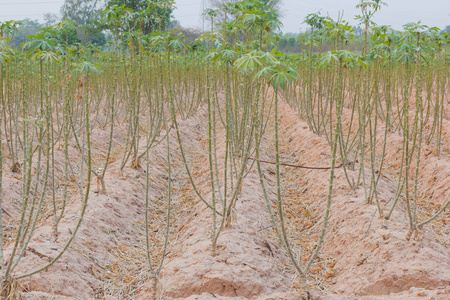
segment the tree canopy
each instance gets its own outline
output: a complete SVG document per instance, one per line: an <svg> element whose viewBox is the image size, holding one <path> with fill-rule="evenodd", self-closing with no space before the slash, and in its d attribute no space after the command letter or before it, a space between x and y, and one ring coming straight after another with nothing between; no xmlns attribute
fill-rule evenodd
<svg viewBox="0 0 450 300"><path fill-rule="evenodd" d="M148 34L156 29L161 30L165 30L170 25L173 9L174 0L109 0L106 5L107 9L124 9L129 11L128 16L131 22L138 23L144 34ZM125 28L123 29L127 30L129 29Z"/></svg>
<svg viewBox="0 0 450 300"><path fill-rule="evenodd" d="M100 18L101 2L98 0L65 0L65 1L60 11L62 19L69 19L73 21L78 25L91 25Z"/></svg>
<svg viewBox="0 0 450 300"><path fill-rule="evenodd" d="M446 33L450 34L450 25L446 26L446 28L442 31L444 32L448 32Z"/></svg>
<svg viewBox="0 0 450 300"><path fill-rule="evenodd" d="M242 2L242 0L209 0L209 5L211 9L217 10L218 14L215 18L216 22L219 23L223 22L225 18L225 13L223 9L226 5L227 7L231 4L235 3ZM262 6L267 9L271 9L275 10L280 16L280 8L281 0L257 0L258 3ZM233 17L229 15L227 15L227 19L231 17Z"/></svg>

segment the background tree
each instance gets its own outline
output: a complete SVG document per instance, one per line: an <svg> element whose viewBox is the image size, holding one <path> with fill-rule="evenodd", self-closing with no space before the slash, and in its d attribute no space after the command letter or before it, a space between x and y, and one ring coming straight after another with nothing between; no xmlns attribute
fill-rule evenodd
<svg viewBox="0 0 450 300"><path fill-rule="evenodd" d="M76 27L69 32L71 38L69 42L70 44L77 43L87 44L89 43L100 46L106 44L106 39L101 27L97 25L100 18L100 13L105 4L103 0L66 0L60 10L61 19L64 20L68 19L74 22Z"/></svg>
<svg viewBox="0 0 450 300"><path fill-rule="evenodd" d="M444 32L448 32L446 33L450 34L450 25L446 26L446 28L442 31Z"/></svg>
<svg viewBox="0 0 450 300"><path fill-rule="evenodd" d="M20 21L21 25L11 41L12 47L13 45L16 49L17 48L26 40L27 36L33 35L37 33L44 25L38 22L40 21L36 20L32 20L28 18L27 18Z"/></svg>
<svg viewBox="0 0 450 300"><path fill-rule="evenodd" d="M61 8L60 13L63 19L69 19L75 22L78 26L88 25L92 25L100 18L100 14L101 8L105 1L97 0L66 0Z"/></svg>
<svg viewBox="0 0 450 300"><path fill-rule="evenodd" d="M109 0L107 3L106 8L111 8L115 6L133 10L136 14L130 15L135 23L139 23L144 34L147 34L157 29L160 30L165 30L171 23L174 0ZM124 28L127 32L128 28Z"/></svg>
<svg viewBox="0 0 450 300"><path fill-rule="evenodd" d="M94 45L101 46L105 45L106 43L106 37L102 30L100 26L92 26L84 25L86 26L82 26L81 30L78 30L78 37L83 45L84 44L90 43Z"/></svg>
<svg viewBox="0 0 450 300"><path fill-rule="evenodd" d="M59 42L64 44L66 42L70 45L79 44L82 42L78 35L77 27L73 26L69 26L65 28L63 28L58 32L57 37L57 38Z"/></svg>
<svg viewBox="0 0 450 300"><path fill-rule="evenodd" d="M219 12L217 16L215 18L215 22L220 23L224 21L225 17L225 13L222 9L224 4L228 4L240 2L242 0L209 0L209 7L213 9L217 9ZM264 4L267 8L271 8L276 10L277 11L279 16L281 16L280 12L281 10L281 0L260 0L260 2ZM228 14L227 19L231 18Z"/></svg>
<svg viewBox="0 0 450 300"><path fill-rule="evenodd" d="M43 19L44 17L44 26L48 27L51 26L55 25L60 19L57 14L51 13L45 13Z"/></svg>
<svg viewBox="0 0 450 300"><path fill-rule="evenodd" d="M240 1L242 0L210 0L210 7L214 9L218 9L219 8L224 4L231 3L235 3ZM273 8L279 11L280 9L281 0L261 0L261 2L262 2L270 8Z"/></svg>

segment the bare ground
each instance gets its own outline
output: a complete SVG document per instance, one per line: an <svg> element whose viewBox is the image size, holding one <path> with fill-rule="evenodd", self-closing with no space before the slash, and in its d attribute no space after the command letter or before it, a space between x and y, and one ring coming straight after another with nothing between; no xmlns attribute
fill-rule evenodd
<svg viewBox="0 0 450 300"><path fill-rule="evenodd" d="M170 144L174 174L173 217L168 254L162 269L159 297L163 299L300 299L302 294L301 282L273 231L256 170L252 170L246 178L236 207L237 217L234 225L224 230L219 240L217 257L211 254L211 212L195 195L187 179L173 130L170 135ZM342 169L337 169L333 198L332 213L323 250L312 267L308 283L313 299L450 299L450 211L445 212L439 219L425 227L414 240L407 241L408 221L404 203L400 203L390 221L378 217L375 205L365 205L364 189L358 187L356 191L349 189ZM136 170L127 167L120 175L120 158L111 164L105 179L109 191L105 196L91 191L86 217L73 245L55 265L43 272L20 282L24 299L149 299L152 287L145 251L144 225L145 168ZM321 216L326 201L329 171L285 167L282 174L285 211L289 235L295 248L302 249L306 260L313 249L322 221ZM308 127L288 105L282 103L280 120L281 158L284 163L313 166L330 166L330 148L325 138L313 134ZM15 269L15 274L22 274L46 263L60 250L77 220L81 205L79 197L75 194L60 225L58 242L52 238L52 216L37 229L26 256ZM167 175L166 142L161 142L151 153L150 175L151 183L150 193L152 218L151 239L155 246L152 255L157 263L164 231L167 190ZM422 197L420 218L424 218L434 211L450 196L450 159L444 146L444 154L440 159L425 151L426 159L421 168L420 189L431 197ZM184 144L194 171L194 179L204 195L208 195L207 128L207 112L203 109L194 117L180 123ZM399 159L395 150L400 140L393 132L389 136L390 146L387 157L389 164L379 186L379 194L383 204L387 208L395 192L395 173ZM12 216L17 214L16 206L20 198L16 188L20 179L5 169L4 180L4 206ZM273 162L273 125L269 125L265 140L265 150L261 158ZM275 176L272 165L264 164L264 177L274 201ZM117 145L123 142L124 129L120 128L114 140ZM99 143L106 139L107 133L98 130L95 134ZM218 151L224 153L224 140L218 140ZM449 123L446 119L444 131L448 141ZM350 171L350 177L358 176L356 171ZM95 178L92 182L95 191Z"/></svg>

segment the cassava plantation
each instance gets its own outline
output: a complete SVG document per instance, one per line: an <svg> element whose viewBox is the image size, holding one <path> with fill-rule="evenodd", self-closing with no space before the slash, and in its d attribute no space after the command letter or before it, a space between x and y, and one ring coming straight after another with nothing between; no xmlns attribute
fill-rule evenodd
<svg viewBox="0 0 450 300"><path fill-rule="evenodd" d="M175 30L169 30L162 15L172 8L172 1L150 1L145 8L136 10L114 3L103 8L97 21L110 40L104 47L76 45L71 42L74 23L68 20L43 28L19 45L12 41L21 24L14 21L0 23L0 243L1 299L450 299L450 35L418 22L406 24L401 31L373 24L372 16L383 13L384 2L373 0L359 2L362 48L351 52L347 45L356 36L347 21L312 13L303 21L310 29L302 36L300 53L285 53L276 48L281 25L279 14L272 1L248 0L224 4L204 11L209 29L194 41Z"/></svg>

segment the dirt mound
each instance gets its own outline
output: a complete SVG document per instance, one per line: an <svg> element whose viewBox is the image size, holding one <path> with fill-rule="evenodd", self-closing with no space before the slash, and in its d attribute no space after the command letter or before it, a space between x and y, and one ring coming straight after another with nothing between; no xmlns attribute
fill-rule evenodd
<svg viewBox="0 0 450 300"><path fill-rule="evenodd" d="M435 240L426 230L422 230L416 240L407 241L408 224L406 209L403 203L397 207L390 220L380 219L375 205L365 205L363 188L354 191L346 187L346 180L342 169L338 169L336 176L336 183L333 196L332 214L322 256L336 259L332 271L330 291L334 291L340 294L373 295L390 295L410 290L409 288L444 289L450 285L450 251L446 244ZM284 153L292 153L299 158L296 162L303 165L315 165L326 166L330 160L322 153L327 153L327 144L325 138L320 138L305 129L308 125L300 120L288 105L283 105L282 131L291 139L285 146ZM323 177L316 171L303 171L306 194L323 203L325 195L318 191L326 191L328 177ZM382 203L385 205L396 195L394 182L383 176L377 189ZM448 189L442 182L448 182L448 176L439 177L439 185L432 188L440 192L438 201L443 203ZM443 226L444 241L449 239L448 227ZM446 224L449 214L445 213L439 221ZM359 176L355 171L350 171L349 177ZM434 165L426 164L424 170L434 168ZM449 168L440 168L439 172L448 172ZM440 164L447 164L446 159L441 159Z"/></svg>
<svg viewBox="0 0 450 300"><path fill-rule="evenodd" d="M204 209L202 202L198 208L199 213L192 224L187 224L188 229L180 237L180 242L176 247L182 249L181 255L168 262L164 268L164 294L169 297L178 298L199 294L206 292L223 296L239 296L251 298L277 291L283 291L289 288L290 282L277 267L284 264L286 259L285 255L276 242L272 241L265 233L271 226L265 211L260 208L264 206L264 201L259 188L256 174L251 174L246 181L241 195L236 206L238 213L238 224L224 230L219 239L218 254L214 258L211 254L210 230L212 217L210 212Z"/></svg>
<svg viewBox="0 0 450 300"><path fill-rule="evenodd" d="M174 130L170 135L170 147L173 154L174 214L178 214L172 224L170 246L162 271L160 287L162 299L300 299L299 289L300 281L273 231L256 170L252 170L245 179L236 206L237 217L234 225L224 230L219 238L217 256L211 254L212 213L198 199L189 184L179 153ZM312 269L309 284L314 287L313 299L446 299L450 292L450 264L448 212L427 230L421 230L417 239L408 242L405 238L408 230L408 220L402 202L396 209L391 220L379 219L375 206L364 204L363 189L349 190L342 168L338 169L333 197L332 213L323 250ZM120 175L120 159L112 163L106 175L107 196L91 192L86 216L75 242L59 261L47 271L21 281L22 288L31 292L23 295L27 299L50 299L55 295L80 299L115 297L119 299L147 299L152 292L151 279L145 256L144 229L145 169L135 170L128 168ZM321 224L330 171L295 169L284 167L283 171L285 208L289 234L294 248L309 253L313 249ZM330 148L325 138L316 136L287 104L282 104L280 124L282 160L286 163L314 166L330 166ZM28 251L16 270L19 275L44 264L54 257L68 238L77 220L81 205L80 200L74 196L68 206L66 215L60 224L60 236L56 243L52 237L52 219L37 229ZM208 183L206 113L203 109L193 118L179 123L183 141L191 147L187 151L195 160L195 180L204 196L211 193ZM161 142L151 153L151 181L150 194L154 219L163 222L167 177L166 142ZM445 157L440 160L431 156L423 171L436 170L434 182L421 180L422 188L433 187L438 199L431 197L429 202L442 202L449 189L439 176L448 174L448 161ZM8 175L4 180L6 209L15 214L13 203L17 197L14 186L21 182ZM387 205L394 194L395 184L392 178L382 177L379 186L379 192L383 205ZM272 165L264 164L263 170L271 198L273 198L275 176ZM273 122L270 122L265 138L268 145L273 142ZM152 234L155 243L160 243L162 234L158 228ZM269 146L263 157L273 162L273 153ZM218 153L224 153L224 139L218 141ZM351 171L350 176L357 176L356 171Z"/></svg>
<svg viewBox="0 0 450 300"><path fill-rule="evenodd" d="M216 256L212 255L211 245L212 211L201 202L197 200L195 207L191 212L192 218L183 222L183 229L173 247L177 254L168 259L164 265L161 290L164 298L183 298L195 295L203 295L198 299L210 297L234 297L246 299L289 289L292 284L288 273L284 274L281 269L287 262L287 257L272 234L272 228L265 205L256 170L252 170L245 180L235 208L237 212L236 220L233 226L224 229L219 237ZM207 137L205 133L206 128L200 125L208 117L203 109L196 120L181 124L184 140L190 140L188 152L196 157L191 159L200 163L194 168L198 170L195 179L199 188L206 196L211 194L208 178L209 174L206 156L207 152ZM224 157L224 139L218 142L218 157ZM146 291L141 295L141 299L147 299L151 289L150 284ZM191 190L192 197L196 198Z"/></svg>

